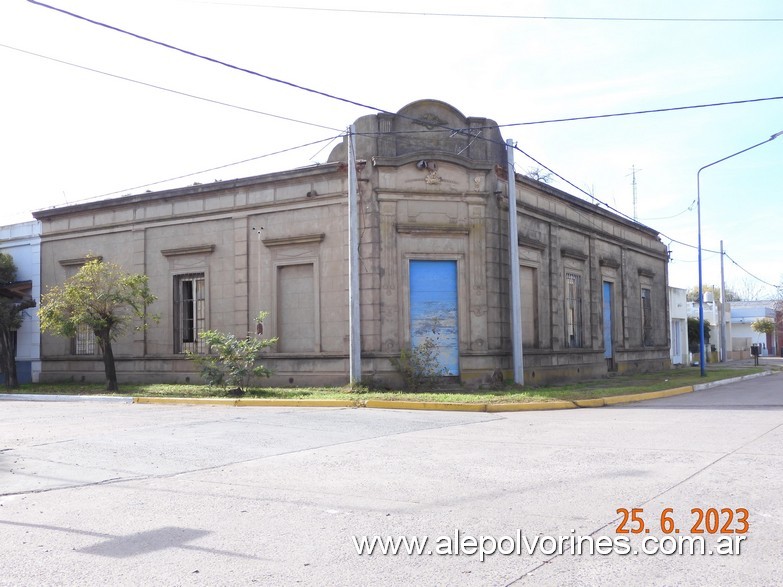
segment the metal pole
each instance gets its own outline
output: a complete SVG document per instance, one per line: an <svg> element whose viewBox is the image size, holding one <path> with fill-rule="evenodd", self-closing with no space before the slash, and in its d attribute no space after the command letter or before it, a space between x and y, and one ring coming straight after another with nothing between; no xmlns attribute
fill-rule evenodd
<svg viewBox="0 0 783 587"><path fill-rule="evenodd" d="M262 268L261 264L262 254L262 240L261 238L263 227L258 227L252 226L252 230L257 234L258 252L257 279L257 284L258 292L257 290L258 311L256 318L260 316L263 310L261 301L262 299ZM262 322L257 321L256 326L256 335L263 335L263 327Z"/></svg>
<svg viewBox="0 0 783 587"><path fill-rule="evenodd" d="M522 333L521 299L519 265L517 215L516 208L516 189L513 151L514 147L513 140L507 139L509 217L509 242L511 321L513 364L515 384L524 385Z"/></svg>
<svg viewBox="0 0 783 587"><path fill-rule="evenodd" d="M769 142L783 135L783 130L772 135L767 139L742 150L722 158L706 165L700 168L697 173L697 219L698 241L698 270L699 304L700 357L700 372L701 376L706 376L705 365L704 330L703 305L702 274L702 257L701 234L700 193L700 173L705 169L753 149Z"/></svg>
<svg viewBox="0 0 783 587"><path fill-rule="evenodd" d="M725 363L727 359L726 346L725 313L725 292L724 269L724 255L723 240L720 240L720 247L721 258L720 267L721 277L720 300L720 341L721 345L720 350L720 361Z"/></svg>
<svg viewBox="0 0 783 587"><path fill-rule="evenodd" d="M349 345L349 361L350 383L352 384L361 382L361 339L360 306L359 259L359 225L356 161L353 138L355 131L354 125L350 125L348 133L348 181L349 233L348 237L349 251Z"/></svg>
<svg viewBox="0 0 783 587"><path fill-rule="evenodd" d="M704 339L704 319L703 296L702 273L702 250L701 227L700 194L700 174L703 168L697 172L697 224L698 240L697 244L698 252L698 287L699 309L699 349L700 357L699 361L700 371L700 376L706 376L705 363L706 361Z"/></svg>

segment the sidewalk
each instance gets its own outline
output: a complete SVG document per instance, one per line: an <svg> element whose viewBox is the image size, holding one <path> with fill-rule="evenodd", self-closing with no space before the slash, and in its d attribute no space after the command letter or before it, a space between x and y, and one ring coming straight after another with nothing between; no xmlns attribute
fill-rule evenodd
<svg viewBox="0 0 783 587"><path fill-rule="evenodd" d="M728 361L725 363L708 363L707 369L716 368L730 368L751 367L755 366L755 362L754 358L732 361ZM762 356L764 357L759 357L758 366L773 370L783 370L783 357L769 356Z"/></svg>

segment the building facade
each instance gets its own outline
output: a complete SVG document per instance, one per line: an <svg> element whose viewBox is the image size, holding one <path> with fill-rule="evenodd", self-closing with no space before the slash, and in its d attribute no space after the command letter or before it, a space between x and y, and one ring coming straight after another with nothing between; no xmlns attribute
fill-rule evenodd
<svg viewBox="0 0 783 587"><path fill-rule="evenodd" d="M688 338L687 323L688 313L687 290L682 288L668 287L669 299L670 327L671 355L671 362L673 366L677 365L681 366L690 364L690 358Z"/></svg>
<svg viewBox="0 0 783 587"><path fill-rule="evenodd" d="M40 223L34 221L4 226L0 226L0 251L11 255L17 268L17 279L23 289L16 288L26 297L31 297L36 301L40 299ZM30 308L24 311L24 319L20 328L16 333L16 358L17 378L19 383L29 383L38 381L41 368L40 357L40 328L36 308ZM0 373L0 382L4 376Z"/></svg>
<svg viewBox="0 0 783 587"><path fill-rule="evenodd" d="M466 117L444 102L425 100L410 104L397 113L365 116L354 123L360 237L359 252L362 379L392 386L399 380L391 362L404 348L429 339L435 342L444 374L466 382L511 369L511 325L509 303L509 241L519 252L521 316L526 384L605 375L611 371L636 371L665 368L671 364L667 294L667 251L655 231L540 182L515 174L519 234L508 238L508 178L505 144L497 126L491 119ZM254 336L258 311L268 312L262 335L280 338L264 359L274 373L269 383L281 385L346 384L349 370L348 252L348 140L334 149L326 164L290 171L40 211L34 215L42 222L41 269L44 284L57 284L76 271L89 254L118 263L131 272L144 273L158 299L149 310L162 318L158 325L120 340L114 349L121 381L198 381L193 364L184 358L184 351L207 352L197 335L206 328ZM102 365L86 332L80 341L43 336L43 379L102 379Z"/></svg>
<svg viewBox="0 0 783 587"><path fill-rule="evenodd" d="M777 302L770 300L766 301L752 301L732 302L731 314L732 330L733 335L732 342L734 351L749 353L752 344L759 345L761 356L779 356L778 344L780 324L776 308ZM767 319L775 323L775 331L768 334L756 332L752 328L752 323L761 319Z"/></svg>

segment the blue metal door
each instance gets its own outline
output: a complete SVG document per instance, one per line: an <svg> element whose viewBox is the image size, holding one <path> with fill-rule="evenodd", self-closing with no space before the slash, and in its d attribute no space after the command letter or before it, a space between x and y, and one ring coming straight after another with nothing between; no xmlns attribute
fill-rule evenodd
<svg viewBox="0 0 783 587"><path fill-rule="evenodd" d="M409 265L410 277L410 312L411 344L415 347L428 338L435 343L439 362L446 375L459 375L459 369L457 291L457 261L411 260Z"/></svg>
<svg viewBox="0 0 783 587"><path fill-rule="evenodd" d="M603 323L604 355L606 359L613 359L612 329L612 312L613 284L610 282L603 282Z"/></svg>

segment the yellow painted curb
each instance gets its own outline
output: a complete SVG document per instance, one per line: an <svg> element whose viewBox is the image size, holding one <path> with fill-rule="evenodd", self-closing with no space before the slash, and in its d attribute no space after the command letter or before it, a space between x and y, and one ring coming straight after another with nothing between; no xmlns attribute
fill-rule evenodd
<svg viewBox="0 0 783 587"><path fill-rule="evenodd" d="M613 405L647 400L664 398L683 394L693 392L693 386L687 386L683 387L660 391L626 395L608 397L602 398L606 405Z"/></svg>
<svg viewBox="0 0 783 587"><path fill-rule="evenodd" d="M551 402L512 403L500 404L486 404L486 411L495 413L500 412L525 411L553 410L566 409L572 409L578 407L574 402L566 401L555 401Z"/></svg>
<svg viewBox="0 0 783 587"><path fill-rule="evenodd" d="M573 400L576 405L581 408L589 408L602 407L606 405L605 398L601 397L601 398L575 400Z"/></svg>
<svg viewBox="0 0 783 587"><path fill-rule="evenodd" d="M569 401L536 402L526 403L451 403L384 400L368 400L362 403L351 400L281 399L246 398L205 398L133 397L133 403L167 405L200 405L278 407L331 407L335 408L360 407L383 409L430 410L445 411L484 412L496 413L505 412L555 410L579 408L592 408L669 397L694 392L693 385L661 391Z"/></svg>
<svg viewBox="0 0 783 587"><path fill-rule="evenodd" d="M242 406L295 407L357 407L357 402L349 400L331 400L325 399L321 400L309 399L273 399L251 398L241 399L236 400L236 406Z"/></svg>
<svg viewBox="0 0 783 587"><path fill-rule="evenodd" d="M181 405L185 404L196 405L209 405L236 406L238 400L229 398L178 398L162 397L158 398L154 397L133 397L133 403L142 404L175 405Z"/></svg>
<svg viewBox="0 0 783 587"><path fill-rule="evenodd" d="M468 403L450 403L428 402L381 400L366 400L365 407L370 408L393 409L424 410L455 411L478 412L482 412L486 411L487 405L483 403L474 404Z"/></svg>

